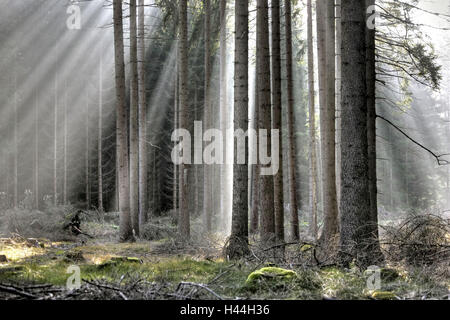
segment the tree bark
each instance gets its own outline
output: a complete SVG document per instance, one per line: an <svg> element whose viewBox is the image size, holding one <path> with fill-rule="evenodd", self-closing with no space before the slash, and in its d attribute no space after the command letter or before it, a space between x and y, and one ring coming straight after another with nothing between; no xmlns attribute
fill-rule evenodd
<svg viewBox="0 0 450 320"><path fill-rule="evenodd" d="M188 116L188 36L187 13L187 1L181 0L179 2L179 35L180 33L179 42L179 65L180 71L179 75L180 79L180 128L189 129ZM188 190L187 186L188 168L187 164L182 163L179 165L180 173L179 178L180 198L179 220L178 227L179 235L183 240L188 240L190 236L190 217L188 209Z"/></svg>
<svg viewBox="0 0 450 320"><path fill-rule="evenodd" d="M338 214L336 194L335 144L335 10L334 1L328 1L318 0L317 19L319 24L318 29L322 31L319 39L321 50L319 54L321 60L320 64L325 63L325 65L319 66L321 70L320 75L322 79L319 85L323 86L325 90L321 90L320 111L320 119L322 158L322 179L324 214L324 224L320 240L324 245L329 245L338 233ZM324 20L319 16L326 17Z"/></svg>
<svg viewBox="0 0 450 320"><path fill-rule="evenodd" d="M116 126L117 138L117 163L118 167L116 171L118 176L120 223L120 228L119 232L121 241L128 241L133 239L130 211L129 162L128 164L128 140L127 109L125 99L126 96L125 81L124 50L123 37L122 0L113 0L114 41L115 59L116 104L117 120Z"/></svg>
<svg viewBox="0 0 450 320"><path fill-rule="evenodd" d="M220 44L220 117L221 121L220 126L222 132L225 133L229 125L228 97L227 70L227 0L220 0L220 34L219 38ZM221 185L221 193L220 191L221 198L220 202L221 206L221 219L223 228L227 231L229 230L229 217L231 209L230 206L231 202L230 185L230 169L226 160L229 155L227 155L226 140L224 140L223 156L224 162L220 167Z"/></svg>
<svg viewBox="0 0 450 320"><path fill-rule="evenodd" d="M130 18L130 130L130 211L132 227L136 235L139 235L139 142L138 111L139 96L138 85L137 49L137 31L136 0L130 0L129 4Z"/></svg>
<svg viewBox="0 0 450 320"><path fill-rule="evenodd" d="M370 249L381 259L382 255L378 240L378 218L377 195L377 162L376 139L376 73L375 62L376 58L375 51L375 29L366 28L366 75L367 97L367 128L368 150L368 162L369 188L370 210L370 231L373 238L373 248ZM375 5L375 0L366 0L366 8ZM367 13L367 18L370 16Z"/></svg>
<svg viewBox="0 0 450 320"><path fill-rule="evenodd" d="M98 113L98 160L97 164L98 170L98 208L97 208L100 213L103 213L104 209L103 202L103 49L100 53L99 70L99 90Z"/></svg>
<svg viewBox="0 0 450 320"><path fill-rule="evenodd" d="M67 186L68 180L67 182L68 177L67 166L67 148L68 150L67 141L68 143L67 134L68 134L67 121L67 80L65 80L64 83L64 94L63 115L63 204L66 205L67 203Z"/></svg>
<svg viewBox="0 0 450 320"><path fill-rule="evenodd" d="M86 123L85 130L86 134L85 145L85 180L86 206L86 210L90 210L91 205L90 182L90 129L89 124L90 116L89 118L90 113L89 102L89 93L87 93L86 96L86 118L85 125Z"/></svg>
<svg viewBox="0 0 450 320"><path fill-rule="evenodd" d="M271 60L272 70L271 74L272 78L272 110L273 114L272 125L272 129L281 131L281 100L282 96L281 89L281 59L280 36L280 0L271 0L271 39L272 45ZM277 142L280 150L278 159L274 159L279 162L279 171L273 176L274 190L274 204L275 226L275 232L277 241L282 242L284 241L284 216L283 193L282 139L281 133ZM290 17L290 11L288 16L286 13L286 21L288 21ZM289 6L291 4L287 1Z"/></svg>
<svg viewBox="0 0 450 320"><path fill-rule="evenodd" d="M54 112L53 127L54 133L53 140L53 204L56 206L58 202L57 201L58 192L57 177L57 137L58 125L57 127L58 119L58 75L56 72L55 79L55 87L54 108Z"/></svg>
<svg viewBox="0 0 450 320"><path fill-rule="evenodd" d="M293 73L292 32L292 17L291 0L285 0L285 13L286 55L286 69L287 91L287 103L288 113L287 117L288 131L288 174L289 188L290 210L290 230L292 240L295 241L299 239L299 221L298 212L299 200L297 197L297 176L296 171L297 159L295 132L294 92L293 83ZM280 169L281 167L282 162L280 162Z"/></svg>
<svg viewBox="0 0 450 320"><path fill-rule="evenodd" d="M234 90L235 94L234 103L234 128L248 131L248 35L249 31L248 24L248 0L237 0L235 4L235 39ZM234 154L235 160L233 175L233 187L232 224L230 240L227 250L227 256L232 259L241 257L249 253L248 244L248 164L248 145L247 143L244 150L235 150ZM246 164L237 164L238 152L245 152Z"/></svg>
<svg viewBox="0 0 450 320"><path fill-rule="evenodd" d="M250 234L256 234L258 230L259 224L259 164L257 163L252 165L252 170L251 177L252 181L251 198L251 206L250 229ZM254 86L255 88L254 97L255 101L254 104L253 117L254 115L253 123L254 129L256 133L258 132L259 124L258 110L259 102L258 98L259 94L258 89L258 83L257 78L258 72L256 66L255 75L255 82ZM258 140L257 138L254 144L255 148L252 152L257 154L258 150Z"/></svg>
<svg viewBox="0 0 450 320"><path fill-rule="evenodd" d="M259 103L259 128L267 131L267 151L271 150L271 96L271 86L269 37L268 16L268 0L257 0L257 45L258 87L259 95L258 99ZM271 242L275 240L274 193L273 175L260 175L259 194L261 219L260 232L260 236L263 243Z"/></svg>
<svg viewBox="0 0 450 320"><path fill-rule="evenodd" d="M341 0L336 0L336 194L338 206L338 217L339 215L340 202L341 178L341 152L340 148L341 142L341 109L342 111L341 102L341 54L342 50L341 45Z"/></svg>
<svg viewBox="0 0 450 320"><path fill-rule="evenodd" d="M13 131L13 160L13 205L15 209L18 208L18 154L19 150L18 146L19 142L18 131L18 88L17 69L14 72L14 98L13 109L14 107L13 114L14 118ZM56 135L55 138L56 140Z"/></svg>
<svg viewBox="0 0 450 320"><path fill-rule="evenodd" d="M308 59L308 92L309 100L308 98L309 115L310 157L310 211L310 232L316 240L318 235L317 222L317 201L318 203L317 190L318 183L317 166L316 141L316 134L315 103L314 64L313 36L312 13L312 7L311 0L307 0L307 11L308 15L307 20L307 39L308 53L307 51Z"/></svg>
<svg viewBox="0 0 450 320"><path fill-rule="evenodd" d="M174 80L175 84L174 89L174 130L179 128L179 83L178 52L178 45L177 43L176 56L175 69L174 76ZM178 208L179 210L179 169L177 164L174 164L174 171L173 194L173 208L175 216L178 217L179 215Z"/></svg>
<svg viewBox="0 0 450 320"><path fill-rule="evenodd" d="M211 23L210 19L211 13L211 7L210 0L205 0L205 31L204 35L205 39L205 74L204 97L204 130L209 129L211 124L212 113L210 99L211 79L210 81L211 73ZM211 165L203 164L204 178L203 185L204 183L203 200L203 212L205 220L206 232L212 232L212 194L211 196L212 185L211 181L212 175Z"/></svg>
<svg viewBox="0 0 450 320"><path fill-rule="evenodd" d="M37 89L36 88L35 97L35 135L34 140L35 138L34 153L34 205L35 209L39 210L39 198L40 200L39 193L39 94Z"/></svg>
<svg viewBox="0 0 450 320"><path fill-rule="evenodd" d="M342 52L342 136L341 155L342 159L341 202L341 213L340 248L342 263L347 266L355 257L360 265L366 265L369 260L371 254L368 250L372 240L367 226L370 222L370 210L368 164L367 119L366 61L366 43L365 39L366 23L366 9L364 1L354 0L342 1L342 48L346 48Z"/></svg>
<svg viewBox="0 0 450 320"><path fill-rule="evenodd" d="M147 154L147 113L146 94L145 71L145 63L146 59L145 54L145 0L139 0L138 19L139 17L138 34L138 74L139 104L139 134L138 132L139 140L139 225L141 226L148 221L148 210L147 205L148 201L147 197L148 187Z"/></svg>

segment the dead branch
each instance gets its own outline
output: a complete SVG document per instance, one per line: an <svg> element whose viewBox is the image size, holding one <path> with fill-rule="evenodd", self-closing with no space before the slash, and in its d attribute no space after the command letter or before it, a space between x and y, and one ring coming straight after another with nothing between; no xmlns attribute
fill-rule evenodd
<svg viewBox="0 0 450 320"><path fill-rule="evenodd" d="M398 131L409 140L433 156L436 160L439 166L448 165L450 164L448 160L442 158L449 155L450 154L442 154L440 155L435 153L428 148L423 145L412 138L406 133L392 122L384 117L379 115L375 116L383 120L390 125L395 129Z"/></svg>

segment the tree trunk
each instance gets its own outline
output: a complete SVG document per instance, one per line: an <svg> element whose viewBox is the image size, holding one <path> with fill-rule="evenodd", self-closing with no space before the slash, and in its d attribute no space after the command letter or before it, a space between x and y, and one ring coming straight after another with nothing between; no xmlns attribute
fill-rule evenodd
<svg viewBox="0 0 450 320"><path fill-rule="evenodd" d="M307 11L308 15L307 20L307 44L308 50L307 54L308 64L308 76L309 116L310 156L310 211L310 232L316 240L318 235L317 222L317 201L318 203L317 190L318 183L317 166L316 141L316 131L315 124L316 126L315 111L315 95L314 72L314 53L313 46L312 13L312 9L311 0L307 0Z"/></svg>
<svg viewBox="0 0 450 320"><path fill-rule="evenodd" d="M13 205L15 209L18 207L18 148L19 141L18 132L18 87L17 70L15 70L14 79L14 104L13 102L14 108L13 112L14 117L13 134L13 145L14 143L13 160ZM56 135L55 138L56 140Z"/></svg>
<svg viewBox="0 0 450 320"><path fill-rule="evenodd" d="M145 73L145 63L146 59L145 54L145 0L139 0L138 19L139 17L138 34L138 74L139 104L139 225L141 226L146 223L148 218L147 213L148 210L147 205L148 200L147 197L148 174L147 167L147 113L146 96Z"/></svg>
<svg viewBox="0 0 450 320"><path fill-rule="evenodd" d="M225 139L225 133L229 125L228 99L227 69L227 25L226 27L227 19L227 0L220 0L220 58L220 118L221 120L220 127ZM220 202L221 206L221 219L223 228L227 231L229 230L229 218L231 209L230 206L231 202L230 185L230 169L226 160L229 155L227 155L226 140L224 140L223 148L224 152L223 155L224 163L220 166L221 186L221 193L220 191L221 198Z"/></svg>
<svg viewBox="0 0 450 320"><path fill-rule="evenodd" d="M130 0L129 6L130 14L130 131L130 211L132 227L136 235L139 235L139 153L139 142L138 111L139 96L138 85L137 49L137 31L136 0Z"/></svg>
<svg viewBox="0 0 450 320"><path fill-rule="evenodd" d="M234 128L248 131L248 35L249 31L248 24L248 1L244 0L237 0L235 4L235 51L234 90L235 94L234 115ZM232 224L230 242L227 251L227 256L232 259L244 256L249 253L248 244L248 143L243 151L235 149L234 157L235 161L233 176L233 187ZM245 164L237 164L238 154L243 152L245 153Z"/></svg>
<svg viewBox="0 0 450 320"><path fill-rule="evenodd" d="M53 145L53 204L56 206L58 202L57 201L58 192L57 177L57 137L58 125L57 127L58 121L58 74L56 73L55 77L55 81L54 114L54 121L53 125L54 135L53 140L54 138Z"/></svg>
<svg viewBox="0 0 450 320"><path fill-rule="evenodd" d="M39 198L40 200L39 193L39 94L37 89L36 88L35 97L35 135L34 140L35 138L34 153L34 205L35 209L39 210Z"/></svg>
<svg viewBox="0 0 450 320"><path fill-rule="evenodd" d="M118 167L116 171L118 175L120 226L120 241L128 241L133 239L130 211L130 198L129 175L128 152L128 144L127 133L128 135L127 116L125 78L124 53L123 34L122 4L122 0L113 0L114 39L115 59L115 73L117 108L116 106L117 118L116 128L117 136L117 161Z"/></svg>
<svg viewBox="0 0 450 320"><path fill-rule="evenodd" d="M211 125L212 114L211 110L210 95L211 82L210 78L211 74L211 24L210 20L211 12L211 7L210 0L205 0L205 32L204 36L205 40L205 75L204 98L204 130L209 129ZM204 176L203 207L206 229L207 233L212 231L212 196L211 198L212 185L211 181L212 175L211 165L203 164Z"/></svg>
<svg viewBox="0 0 450 320"><path fill-rule="evenodd" d="M341 109L342 111L341 102L341 54L342 50L341 45L341 0L336 0L336 194L338 206L338 214L339 216L341 181L341 152L340 148L341 142Z"/></svg>
<svg viewBox="0 0 450 320"><path fill-rule="evenodd" d="M68 180L67 182L68 177L67 166L67 152L68 148L67 144L68 140L67 136L68 132L67 123L67 80L65 80L64 85L64 100L63 121L63 135L64 133L63 142L63 204L66 205L67 203L67 186Z"/></svg>
<svg viewBox="0 0 450 320"><path fill-rule="evenodd" d="M280 36L280 0L271 0L271 34L272 50L271 55L272 75L272 101L273 105L272 110L273 114L272 129L281 131L281 100L282 96L281 91L281 59ZM278 141L274 142L279 144L279 158L274 160L279 162L279 171L273 176L274 190L274 204L275 226L275 232L277 241L282 242L284 241L284 216L283 193L282 139L282 134L280 134ZM287 1L289 6L291 4ZM289 17L286 16L288 21Z"/></svg>
<svg viewBox="0 0 450 320"><path fill-rule="evenodd" d="M371 248L375 257L376 253L381 259L382 255L378 240L378 218L377 195L377 163L376 140L376 79L375 56L375 29L366 28L366 75L367 97L367 127L368 149L368 162L369 188L370 210L370 215L371 219L370 224L371 232L373 239L373 248ZM375 5L375 0L366 0L366 8Z"/></svg>
<svg viewBox="0 0 450 320"><path fill-rule="evenodd" d="M271 140L271 87L269 38L268 15L268 0L257 0L257 55L259 103L259 128L267 131L267 141L266 145L269 153L272 145ZM259 185L261 221L260 230L261 240L264 242L271 242L275 240L274 193L273 175L260 175L260 183ZM260 150L262 142L260 141Z"/></svg>
<svg viewBox="0 0 450 320"><path fill-rule="evenodd" d="M90 210L91 205L90 182L90 131L89 122L90 118L89 97L89 93L87 93L86 100L86 125L85 130L86 134L85 147L85 180L86 206L86 210Z"/></svg>
<svg viewBox="0 0 450 320"><path fill-rule="evenodd" d="M103 51L102 49L100 54L99 73L99 90L98 113L98 161L97 165L98 169L98 210L101 214L104 210L103 201Z"/></svg>
<svg viewBox="0 0 450 320"><path fill-rule="evenodd" d="M292 45L292 19L291 0L285 0L285 13L286 55L286 67L287 89L287 107L288 140L289 144L287 149L288 153L288 174L289 188L290 210L290 227L292 241L295 241L299 239L299 224L298 209L297 188L296 167L297 163L296 154L295 124L294 99L293 76L293 68L292 64L293 60Z"/></svg>
<svg viewBox="0 0 450 320"><path fill-rule="evenodd" d="M342 52L342 143L341 147L342 167L341 194L341 216L340 249L342 261L347 266L355 257L360 267L370 265L371 255L369 248L373 241L368 228L370 221L370 210L368 164L367 119L366 61L366 43L365 39L366 23L366 8L364 2L357 0L342 1L342 48L346 48Z"/></svg>
<svg viewBox="0 0 450 320"><path fill-rule="evenodd" d="M252 164L252 170L251 177L252 181L251 198L251 206L250 229L250 234L256 234L258 230L259 224L259 163ZM258 90L257 71L256 67L255 77L255 81L254 88L255 86L254 98L255 100L253 113L254 117L253 122L254 129L257 134L259 126L258 108L259 104L258 99L259 94ZM254 144L256 148L252 152L257 154L258 150L258 140L257 137Z"/></svg>
<svg viewBox="0 0 450 320"><path fill-rule="evenodd" d="M324 224L320 241L328 246L338 233L338 214L336 194L335 144L335 11L334 1L327 1L319 0L317 13L318 17L318 35L320 28L321 33L319 39L321 49L319 55L321 61L319 66L321 71L320 73L322 80L319 85L323 86L324 90L321 89L320 112L320 119L322 158L322 180L324 212ZM325 17L324 21L321 17Z"/></svg>
<svg viewBox="0 0 450 320"><path fill-rule="evenodd" d="M180 30L179 32L180 36L179 43L179 65L180 71L179 75L180 79L180 128L189 129L188 112L188 35L187 12L187 1L181 0L179 2L179 26ZM180 203L178 227L179 235L183 240L188 240L190 236L190 217L188 209L188 190L187 186L188 168L187 164L182 163L179 165L180 173L179 187L180 189Z"/></svg>
<svg viewBox="0 0 450 320"><path fill-rule="evenodd" d="M179 128L179 79L178 56L178 44L177 46L176 53L176 57L174 77L175 88L174 89L174 130ZM178 208L179 210L179 168L177 164L174 164L173 199L173 208L175 216L178 217L179 215Z"/></svg>

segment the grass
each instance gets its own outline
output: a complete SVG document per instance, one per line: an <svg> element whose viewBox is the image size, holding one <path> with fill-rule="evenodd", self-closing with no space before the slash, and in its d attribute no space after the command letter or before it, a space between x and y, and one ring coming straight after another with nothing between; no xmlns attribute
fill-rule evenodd
<svg viewBox="0 0 450 320"><path fill-rule="evenodd" d="M94 279L103 279L109 281L116 281L128 275L136 275L148 281L176 285L182 281L209 284L209 287L222 296L232 298L238 297L256 299L321 299L325 296L338 299L358 299L403 297L408 298L420 298L424 296L428 298L441 297L449 292L448 283L441 283L424 275L420 271L408 273L402 270L399 277L390 281L383 281L382 294L371 291L367 288L365 275L356 269L345 270L333 267L322 269L295 269L290 279L281 281L263 278L249 286L246 282L250 274L263 266L245 261L231 263L219 258L214 259L184 254L158 254L152 251L157 242L117 243L90 243L82 245L60 242L46 242L44 247L31 247L18 243L0 243L0 255L6 255L10 262L0 264L0 282L7 283L15 282L24 283L50 284L64 286L70 274L66 273L68 267L75 264L80 267L82 278L87 280ZM131 257L136 259L114 259L114 257ZM81 256L83 260L77 260Z"/></svg>

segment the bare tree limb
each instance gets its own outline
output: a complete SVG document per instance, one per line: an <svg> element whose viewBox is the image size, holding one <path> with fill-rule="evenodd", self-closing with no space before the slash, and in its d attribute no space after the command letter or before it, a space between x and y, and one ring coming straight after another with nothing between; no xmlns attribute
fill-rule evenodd
<svg viewBox="0 0 450 320"><path fill-rule="evenodd" d="M423 145L412 138L397 126L392 122L384 117L379 115L375 116L383 120L394 128L398 131L409 140L433 156L436 160L439 166L448 165L450 164L448 160L442 158L449 155L450 154L440 154L440 155L435 153L428 148Z"/></svg>

